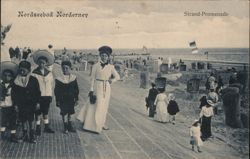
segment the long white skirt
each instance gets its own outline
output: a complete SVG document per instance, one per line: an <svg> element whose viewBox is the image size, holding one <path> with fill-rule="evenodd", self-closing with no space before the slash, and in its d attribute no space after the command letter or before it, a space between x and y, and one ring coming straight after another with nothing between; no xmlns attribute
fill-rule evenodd
<svg viewBox="0 0 250 159"><path fill-rule="evenodd" d="M168 116L167 107L165 102L158 102L156 106L156 113L154 119L160 122L167 122Z"/></svg>
<svg viewBox="0 0 250 159"><path fill-rule="evenodd" d="M111 89L110 90L110 85L108 82L104 83L103 81L96 81L95 89L94 94L95 92L97 97L96 104L90 104L88 98L88 101L82 108L77 118L78 119L82 122L84 123L83 128L84 129L86 130L95 132L100 133L105 124L109 105Z"/></svg>

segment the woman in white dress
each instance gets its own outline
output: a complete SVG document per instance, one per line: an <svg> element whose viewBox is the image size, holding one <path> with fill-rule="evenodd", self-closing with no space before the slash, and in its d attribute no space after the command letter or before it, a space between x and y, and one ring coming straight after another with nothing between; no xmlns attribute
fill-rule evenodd
<svg viewBox="0 0 250 159"><path fill-rule="evenodd" d="M109 64L109 59L112 52L111 48L107 46L99 47L99 51L100 61L93 65L91 76L91 86L89 94L90 99L91 97L92 99L95 94L96 96L96 100L95 104L88 103L82 108L85 112L79 114L78 119L84 123L83 129L89 131L99 133L103 130L107 130L108 128L105 124L110 100L111 90L110 84L120 79L120 77L113 65Z"/></svg>
<svg viewBox="0 0 250 159"><path fill-rule="evenodd" d="M158 89L160 93L157 95L154 103L156 106L156 111L155 120L156 120L163 123L167 122L168 117L167 106L169 102L168 98L165 92L165 88L160 88L162 89Z"/></svg>

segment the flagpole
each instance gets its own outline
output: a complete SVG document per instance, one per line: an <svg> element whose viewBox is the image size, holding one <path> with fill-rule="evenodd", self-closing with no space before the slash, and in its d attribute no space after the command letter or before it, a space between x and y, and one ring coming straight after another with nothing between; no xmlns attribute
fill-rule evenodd
<svg viewBox="0 0 250 159"><path fill-rule="evenodd" d="M209 63L208 60L208 52L206 52L207 58L207 70L208 68Z"/></svg>

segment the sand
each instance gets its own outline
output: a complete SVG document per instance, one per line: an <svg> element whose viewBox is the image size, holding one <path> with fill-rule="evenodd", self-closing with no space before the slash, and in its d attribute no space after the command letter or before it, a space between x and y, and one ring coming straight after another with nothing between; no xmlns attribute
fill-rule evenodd
<svg viewBox="0 0 250 159"><path fill-rule="evenodd" d="M242 158L248 158L249 154L249 128L244 128L234 129L229 127L224 124L224 114L221 100L218 106L219 113L212 118L212 132L214 137L205 142L203 148L211 153L222 153L222 156L238 156ZM164 75L164 77L167 77L168 81L172 81L172 85L167 85L166 89L166 93L174 93L176 97L176 100L179 105L180 111L176 118L177 125L176 131L187 136L189 132L187 131L191 124L193 120L199 118L199 111L200 113L199 104L199 100L201 96L205 95L205 89L204 85L200 87L201 92L204 90L204 93L198 93L191 94L186 92L186 84L177 81L177 79L181 77L181 73L175 73L177 74ZM133 109L141 113L147 118L148 113L146 110L144 98L148 95L149 85L147 89L140 88L139 71L133 70L129 70L128 77L125 81L119 83L114 85L112 90L114 90L112 93L113 95L119 92L123 92L123 95L119 97L115 97L121 100L130 101L130 103L135 103L130 106L132 110ZM157 74L150 74L150 78L152 81ZM249 110L249 108L245 108L245 110ZM177 142L180 142L177 138Z"/></svg>

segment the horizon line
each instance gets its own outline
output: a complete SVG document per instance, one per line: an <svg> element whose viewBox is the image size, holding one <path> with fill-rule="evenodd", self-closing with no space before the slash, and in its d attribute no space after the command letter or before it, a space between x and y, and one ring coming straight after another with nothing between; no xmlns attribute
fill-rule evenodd
<svg viewBox="0 0 250 159"><path fill-rule="evenodd" d="M204 47L202 48L197 48L200 49L249 49L249 47ZM187 47L186 48L182 47L168 47L152 48L148 47L147 49L192 49ZM98 50L98 48L70 48L64 47L68 50L80 50L84 49L89 50ZM143 49L142 47L140 48L135 47L133 48L129 47L127 48L112 48L113 50L120 49ZM63 47L61 48L54 48L54 50L60 50L65 48Z"/></svg>

